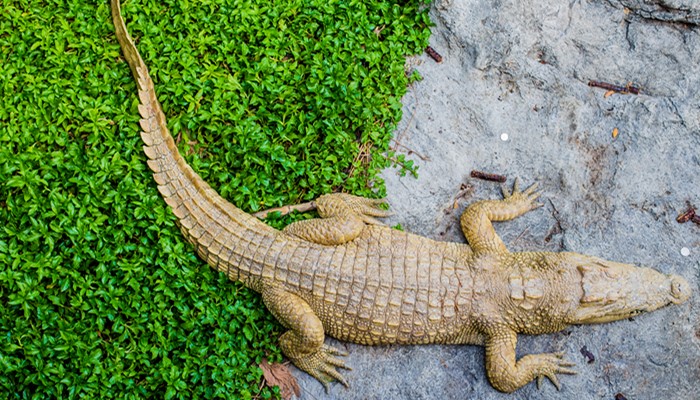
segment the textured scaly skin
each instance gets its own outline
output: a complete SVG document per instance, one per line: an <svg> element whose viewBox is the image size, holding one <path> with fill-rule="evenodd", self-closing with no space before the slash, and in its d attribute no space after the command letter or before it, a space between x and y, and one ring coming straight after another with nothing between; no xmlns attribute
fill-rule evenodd
<svg viewBox="0 0 700 400"><path fill-rule="evenodd" d="M516 360L515 351L518 333L533 334L556 332L572 324L613 321L686 300L691 295L688 283L680 277L572 253L510 253L492 228L492 221L508 221L537 207L535 188L505 194L505 200L480 201L467 208L460 221L469 245L436 241L384 227L374 218L388 215L376 206L381 202L342 194L321 196L317 202L322 219L294 223L282 231L275 230L230 204L201 179L182 158L169 132L147 68L125 28L118 0L111 0L116 35L138 86L140 121L144 150L159 191L178 219L182 233L194 245L198 254L217 270L261 293L266 306L288 330L280 338L281 351L297 366L326 385L334 379L348 385L337 369L347 367L338 357L342 352L324 344L325 334L350 342L368 345L445 343L485 345L486 349L486 370L493 387L509 393L537 378L547 377L559 388L556 374L574 374L560 354L531 354Z"/></svg>

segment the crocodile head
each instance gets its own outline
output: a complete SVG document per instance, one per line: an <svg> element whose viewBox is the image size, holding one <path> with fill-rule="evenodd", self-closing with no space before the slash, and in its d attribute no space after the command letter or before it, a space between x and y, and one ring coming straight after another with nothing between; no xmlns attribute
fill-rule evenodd
<svg viewBox="0 0 700 400"><path fill-rule="evenodd" d="M651 269L628 264L619 263L573 253L561 253L568 268L576 270L567 275L573 279L573 285L569 290L570 308L567 324L580 324L601 323L623 319L658 309L667 305L683 303L691 296L690 284L683 278L677 275L667 275ZM570 294L575 294L573 300Z"/></svg>

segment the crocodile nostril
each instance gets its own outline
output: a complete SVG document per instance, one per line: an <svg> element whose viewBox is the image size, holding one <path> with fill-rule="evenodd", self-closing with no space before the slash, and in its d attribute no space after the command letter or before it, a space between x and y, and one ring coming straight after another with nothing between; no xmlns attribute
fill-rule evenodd
<svg viewBox="0 0 700 400"><path fill-rule="evenodd" d="M692 291L688 282L683 278L679 276L673 275L670 278L672 301L673 303L678 304L682 303L687 300L690 296Z"/></svg>

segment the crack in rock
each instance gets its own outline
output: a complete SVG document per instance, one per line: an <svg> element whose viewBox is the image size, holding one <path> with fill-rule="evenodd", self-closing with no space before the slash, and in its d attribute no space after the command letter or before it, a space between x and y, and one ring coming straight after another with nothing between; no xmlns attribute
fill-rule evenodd
<svg viewBox="0 0 700 400"><path fill-rule="evenodd" d="M633 14L644 19L666 22L681 23L696 25L700 25L700 4L695 0L604 0L610 5L617 8L621 7L629 10Z"/></svg>

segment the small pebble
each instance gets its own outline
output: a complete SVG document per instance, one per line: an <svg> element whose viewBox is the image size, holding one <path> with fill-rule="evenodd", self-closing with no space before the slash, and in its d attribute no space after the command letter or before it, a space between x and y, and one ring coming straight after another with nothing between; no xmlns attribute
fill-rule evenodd
<svg viewBox="0 0 700 400"><path fill-rule="evenodd" d="M500 135L500 139L503 141L508 141L509 139L509 135L507 133L503 133Z"/></svg>
<svg viewBox="0 0 700 400"><path fill-rule="evenodd" d="M690 254L690 249L686 247L683 247L681 250L681 255L685 257L689 256Z"/></svg>

